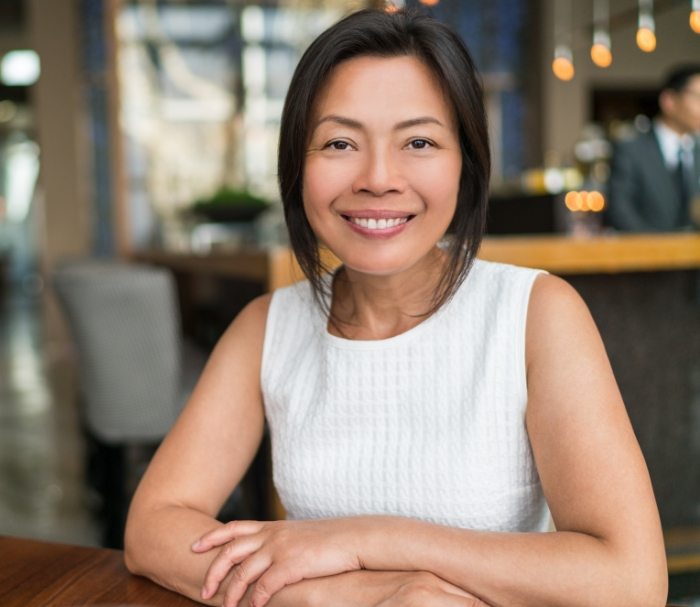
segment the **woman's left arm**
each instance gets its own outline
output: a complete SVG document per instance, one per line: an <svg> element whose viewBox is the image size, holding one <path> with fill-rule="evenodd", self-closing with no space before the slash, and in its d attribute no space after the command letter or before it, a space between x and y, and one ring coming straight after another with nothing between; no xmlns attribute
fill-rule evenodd
<svg viewBox="0 0 700 607"><path fill-rule="evenodd" d="M584 605L664 606L667 592L667 572L662 533L649 476L617 386L600 335L584 302L571 286L557 277L542 275L535 281L528 311L526 346L528 401L526 422L536 464L557 531L543 534L482 533L449 529L410 535L417 567L425 568L430 560L438 565L427 569L494 605ZM367 567L383 567L383 560L367 559Z"/></svg>
<svg viewBox="0 0 700 607"><path fill-rule="evenodd" d="M535 281L528 311L526 346L528 401L526 421L536 465L557 531L549 533L509 533L483 532L445 527L399 517L361 517L346 519L265 524L234 523L205 537L199 551L228 542L212 566L205 582L213 587L233 567L238 584L230 584L231 598L244 594L249 584L257 580L250 604L260 607L281 587L305 578L324 576L356 569L430 572L494 606L587 606L616 605L653 607L665 605L667 586L666 562L659 518L648 473L619 392L598 331L583 301L566 282L545 274Z"/></svg>

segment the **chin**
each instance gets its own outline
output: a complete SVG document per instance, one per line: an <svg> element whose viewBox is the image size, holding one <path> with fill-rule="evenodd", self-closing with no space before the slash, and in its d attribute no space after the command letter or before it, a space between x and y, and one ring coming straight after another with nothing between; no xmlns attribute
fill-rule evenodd
<svg viewBox="0 0 700 607"><path fill-rule="evenodd" d="M361 259L349 259L342 264L350 271L369 276L386 277L400 274L409 270L417 264L417 260L399 260L391 259L373 260L365 257Z"/></svg>

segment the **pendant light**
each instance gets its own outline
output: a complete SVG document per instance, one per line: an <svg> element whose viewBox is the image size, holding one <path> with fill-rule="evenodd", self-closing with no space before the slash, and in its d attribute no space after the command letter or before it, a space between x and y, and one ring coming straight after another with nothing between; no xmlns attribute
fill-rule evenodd
<svg viewBox="0 0 700 607"><path fill-rule="evenodd" d="M552 64L552 71L557 78L563 81L568 81L572 80L575 74L571 44L571 17L572 11L571 0L558 0L554 5L554 18L555 32L554 36L555 42L554 56Z"/></svg>
<svg viewBox="0 0 700 607"><path fill-rule="evenodd" d="M639 48L643 51L649 53L654 51L656 47L655 24L653 13L653 0L639 0L639 6L638 27L636 35L636 41Z"/></svg>
<svg viewBox="0 0 700 607"><path fill-rule="evenodd" d="M700 34L700 0L692 0L691 5L691 11L689 20L691 29L696 33Z"/></svg>
<svg viewBox="0 0 700 607"><path fill-rule="evenodd" d="M593 13L594 20L593 29L593 40L590 53L593 63L600 68L606 68L610 66L612 62L611 42L609 24L609 0L594 0Z"/></svg>

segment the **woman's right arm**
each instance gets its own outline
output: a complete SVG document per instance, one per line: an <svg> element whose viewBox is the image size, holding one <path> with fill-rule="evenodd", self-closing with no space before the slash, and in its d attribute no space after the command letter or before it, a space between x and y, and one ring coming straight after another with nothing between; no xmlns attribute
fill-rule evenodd
<svg viewBox="0 0 700 607"><path fill-rule="evenodd" d="M199 597L205 575L218 550L196 553L190 549L195 540L219 525L215 518L223 503L243 476L256 452L262 438L264 415L259 381L265 325L270 297L265 295L249 304L234 321L217 345L186 407L154 457L133 498L128 517L125 541L125 561L129 570L198 601L211 605L221 605L229 579L224 580L215 596L205 602ZM428 573L359 571L326 578L306 580L281 590L269 603L269 607L309 607L333 604L337 607L399 606L424 605L423 599L430 595L433 607L471 607L483 604L461 590Z"/></svg>
<svg viewBox="0 0 700 607"><path fill-rule="evenodd" d="M200 601L200 591L206 571L218 551L202 554L195 554L189 547L198 537L219 525L215 518L220 508L244 475L260 444L264 425L264 414L259 380L265 325L270 299L269 295L254 300L239 314L218 343L186 407L156 453L137 490L130 507L125 536L125 562L131 572L148 577L162 585ZM206 603L221 604L221 596L216 596Z"/></svg>

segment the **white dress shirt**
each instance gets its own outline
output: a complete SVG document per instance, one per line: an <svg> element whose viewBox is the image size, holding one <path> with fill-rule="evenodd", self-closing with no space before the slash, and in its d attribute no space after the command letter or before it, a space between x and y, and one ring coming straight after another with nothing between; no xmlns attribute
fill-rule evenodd
<svg viewBox="0 0 700 607"><path fill-rule="evenodd" d="M679 150L682 150L683 161L687 172L692 172L694 147L695 143L694 138L689 134L680 135L665 124L662 120L656 119L654 122L654 128L667 168L671 171L676 171L679 158Z"/></svg>

